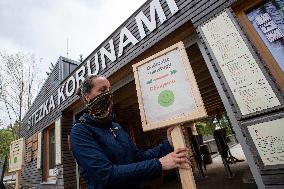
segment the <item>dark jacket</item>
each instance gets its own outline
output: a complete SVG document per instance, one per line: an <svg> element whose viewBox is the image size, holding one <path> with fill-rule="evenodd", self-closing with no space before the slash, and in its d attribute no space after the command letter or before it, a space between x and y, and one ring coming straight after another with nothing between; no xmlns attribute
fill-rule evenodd
<svg viewBox="0 0 284 189"><path fill-rule="evenodd" d="M89 114L85 113L78 121L75 121L71 131L70 140L71 142L72 152L79 166L84 179L88 185L87 189L136 189L141 188L141 183L144 181L155 178L160 177L162 173L162 169L161 164L158 159L159 158L164 156L172 151L172 149L169 144L168 139L158 146L149 150L139 150L133 143L128 135L119 124L113 122L107 127L100 122L96 120Z"/></svg>

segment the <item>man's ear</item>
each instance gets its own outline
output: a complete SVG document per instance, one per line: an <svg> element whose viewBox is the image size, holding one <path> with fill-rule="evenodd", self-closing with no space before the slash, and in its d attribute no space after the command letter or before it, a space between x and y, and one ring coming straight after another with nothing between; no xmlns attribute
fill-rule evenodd
<svg viewBox="0 0 284 189"><path fill-rule="evenodd" d="M87 93L87 95L86 93L84 97L87 102L91 101L90 100L90 94Z"/></svg>

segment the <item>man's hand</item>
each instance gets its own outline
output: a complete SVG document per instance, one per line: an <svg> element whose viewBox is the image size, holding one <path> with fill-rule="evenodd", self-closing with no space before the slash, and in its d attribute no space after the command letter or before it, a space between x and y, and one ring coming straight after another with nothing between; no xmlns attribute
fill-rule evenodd
<svg viewBox="0 0 284 189"><path fill-rule="evenodd" d="M159 159L162 165L162 170L168 170L176 168L185 168L185 169L190 167L189 155L188 153L189 149L187 148L178 148L178 149L171 153Z"/></svg>

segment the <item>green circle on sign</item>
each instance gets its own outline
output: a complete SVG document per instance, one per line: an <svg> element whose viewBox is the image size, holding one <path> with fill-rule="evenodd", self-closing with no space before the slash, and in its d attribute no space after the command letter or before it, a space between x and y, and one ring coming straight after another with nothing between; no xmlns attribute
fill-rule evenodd
<svg viewBox="0 0 284 189"><path fill-rule="evenodd" d="M14 163L18 162L17 161L17 157L14 157Z"/></svg>
<svg viewBox="0 0 284 189"><path fill-rule="evenodd" d="M174 93L170 90L165 90L161 92L158 97L158 102L161 106L166 107L168 107L173 104L173 103L175 99Z"/></svg>

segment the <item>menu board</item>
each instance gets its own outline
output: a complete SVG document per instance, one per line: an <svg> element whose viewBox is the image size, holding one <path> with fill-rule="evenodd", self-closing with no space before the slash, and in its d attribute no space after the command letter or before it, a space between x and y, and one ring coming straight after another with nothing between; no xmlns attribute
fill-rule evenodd
<svg viewBox="0 0 284 189"><path fill-rule="evenodd" d="M23 138L16 140L12 142L11 141L10 148L10 152L9 167L9 171L11 172L21 170L23 162L24 142L24 138Z"/></svg>
<svg viewBox="0 0 284 189"><path fill-rule="evenodd" d="M264 165L275 165L284 164L284 118L272 121L256 124L248 127L249 132L254 143L261 158Z"/></svg>
<svg viewBox="0 0 284 189"><path fill-rule="evenodd" d="M249 49L238 30L229 16L227 12L224 12L200 27L202 33L216 60L215 63L217 63L222 72L238 106L242 115L246 115L281 105L277 97Z"/></svg>
<svg viewBox="0 0 284 189"><path fill-rule="evenodd" d="M198 115L203 118L206 115L192 70L188 61L186 53L182 43L171 47L141 62L134 66L136 87L138 92L138 98L140 106L140 111L145 119L143 130L153 129L179 122L178 119L183 117L183 120L197 119ZM162 121L168 121L163 124ZM189 116L186 118L183 116Z"/></svg>

